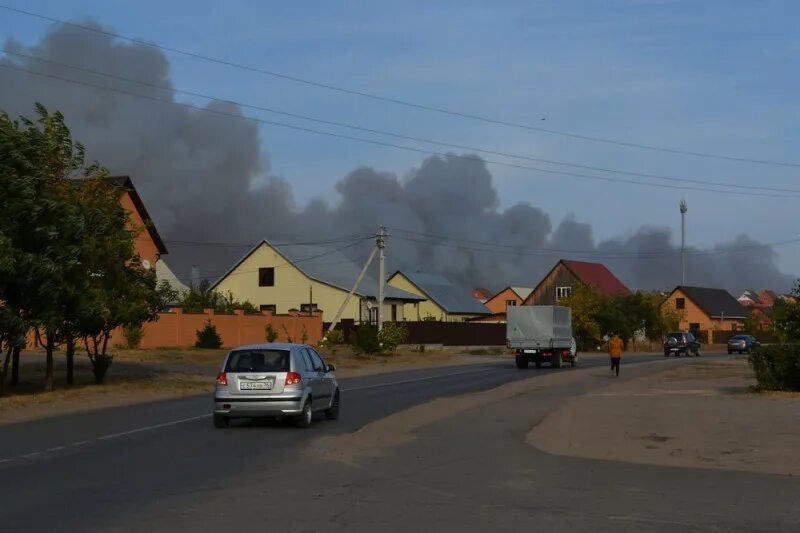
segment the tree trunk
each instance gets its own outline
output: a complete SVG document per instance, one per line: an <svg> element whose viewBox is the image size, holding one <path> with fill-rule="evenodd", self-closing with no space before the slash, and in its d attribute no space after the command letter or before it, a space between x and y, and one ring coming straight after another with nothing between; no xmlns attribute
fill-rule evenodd
<svg viewBox="0 0 800 533"><path fill-rule="evenodd" d="M93 371L95 380L95 384L102 385L105 381L105 377L108 369L111 365L113 358L106 353L108 340L111 332L104 332L101 351L98 353L95 353ZM95 351L97 352L97 344L95 340Z"/></svg>
<svg viewBox="0 0 800 533"><path fill-rule="evenodd" d="M46 368L44 389L49 392L54 389L54 374L53 355L55 343L53 335L47 332L46 337L46 343L45 347L46 351Z"/></svg>
<svg viewBox="0 0 800 533"><path fill-rule="evenodd" d="M6 383L6 377L8 373L8 370L10 358L13 351L13 347L9 347L4 357L2 368L2 373L0 373L0 397L5 395Z"/></svg>
<svg viewBox="0 0 800 533"><path fill-rule="evenodd" d="M11 369L11 384L15 386L19 384L19 375L20 355L21 347L17 346L13 348L12 356Z"/></svg>
<svg viewBox="0 0 800 533"><path fill-rule="evenodd" d="M68 335L66 341L66 380L68 385L74 385L74 365L75 343L75 339L70 335Z"/></svg>

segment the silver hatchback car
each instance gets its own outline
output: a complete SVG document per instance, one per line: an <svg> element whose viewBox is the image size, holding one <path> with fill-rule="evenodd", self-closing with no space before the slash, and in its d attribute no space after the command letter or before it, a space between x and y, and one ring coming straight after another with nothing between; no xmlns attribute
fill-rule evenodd
<svg viewBox="0 0 800 533"><path fill-rule="evenodd" d="M298 344L268 343L237 347L229 352L217 377L214 403L213 420L216 428L228 427L231 418L248 418L271 417L294 418L301 427L310 427L314 412L323 411L328 419L338 419L340 406L340 391L334 374L335 366L326 364L318 352L310 346Z"/></svg>

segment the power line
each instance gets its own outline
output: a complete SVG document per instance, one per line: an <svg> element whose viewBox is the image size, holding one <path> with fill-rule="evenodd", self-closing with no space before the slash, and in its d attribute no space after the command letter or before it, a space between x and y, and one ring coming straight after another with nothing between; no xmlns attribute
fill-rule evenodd
<svg viewBox="0 0 800 533"><path fill-rule="evenodd" d="M498 161L472 156L446 153L347 135L274 121L225 112L221 110L202 107L135 93L115 88L103 86L44 73L10 65L0 64L0 68L4 68L74 84L118 93L200 111L242 120L246 120L304 132L349 140L373 145L398 149L411 152L461 159L474 162L535 171L544 173L612 183L621 183L665 189L708 192L722 194L776 198L798 198L787 194L776 194L707 188L703 187L690 187L664 184L562 171Z"/></svg>
<svg viewBox="0 0 800 533"><path fill-rule="evenodd" d="M741 157L672 148L574 133L535 126L464 112L423 104L316 81L231 61L154 43L112 32L0 4L0 8L19 14L96 33L204 61L265 75L284 80L364 98L440 114L475 120L487 123L579 140L674 154L744 163L799 168L800 163Z"/></svg>
<svg viewBox="0 0 800 533"><path fill-rule="evenodd" d="M493 243L428 234L406 230L394 229L394 231L420 235L416 237L407 237L395 235L394 238L405 241L434 246L443 246L479 252L496 253L531 256L547 256L557 254L564 254L583 257L599 257L609 259L644 259L653 258L676 257L680 255L681 251L659 252L606 252L599 250L580 250L541 248L526 248L510 245L502 245ZM800 242L800 238L794 238L785 240L768 243L747 245L716 250L698 250L686 252L688 256L703 256L724 255L760 249L764 247L773 247L794 244Z"/></svg>
<svg viewBox="0 0 800 533"><path fill-rule="evenodd" d="M225 248L253 248L262 241L248 243L242 242L197 241L189 240L177 240L165 239L164 242L171 245L180 246L214 247ZM361 239L365 240L374 238L374 235L366 236L362 234L353 234L337 238L333 238L325 240L297 242L286 242L267 240L267 244L278 246L289 246L322 245L335 244L345 242L350 242L354 239Z"/></svg>
<svg viewBox="0 0 800 533"><path fill-rule="evenodd" d="M99 76L152 88L213 101L232 103L242 108L251 109L304 120L321 124L381 135L451 148L467 150L510 158L595 171L675 182L727 187L745 190L783 192L800 194L800 189L792 189L735 184L719 181L678 177L648 173L627 171L618 169L547 159L430 139L383 130L375 129L337 121L333 121L258 105L222 98L193 91L184 90L173 87L155 84L135 79L52 60L3 48L4 53Z"/></svg>

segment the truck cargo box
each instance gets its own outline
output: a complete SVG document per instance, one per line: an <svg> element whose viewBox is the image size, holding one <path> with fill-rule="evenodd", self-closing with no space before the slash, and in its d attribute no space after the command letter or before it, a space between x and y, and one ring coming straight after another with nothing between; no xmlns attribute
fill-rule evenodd
<svg viewBox="0 0 800 533"><path fill-rule="evenodd" d="M507 343L509 348L522 349L570 348L572 343L571 308L562 306L510 306L507 310Z"/></svg>

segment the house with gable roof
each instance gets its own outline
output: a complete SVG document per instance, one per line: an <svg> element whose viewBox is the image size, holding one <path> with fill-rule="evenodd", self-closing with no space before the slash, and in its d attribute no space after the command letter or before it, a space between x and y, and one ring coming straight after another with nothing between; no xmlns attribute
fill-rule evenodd
<svg viewBox="0 0 800 533"><path fill-rule="evenodd" d="M625 295L630 294L630 290L603 264L561 259L556 264L525 299L522 305L556 305L564 298L568 297L577 286L581 285L590 286L599 293L605 296Z"/></svg>
<svg viewBox="0 0 800 533"><path fill-rule="evenodd" d="M262 240L237 262L212 285L213 289L225 295L231 294L237 301L249 301L261 310L283 315L292 310L310 314L322 311L326 320L332 320L359 276L361 268L343 255L339 249L322 246L302 244L277 244ZM377 323L378 282L368 275L363 278L341 315L341 320L352 320L358 323ZM402 321L406 319L404 312L407 304L412 305L424 301L424 297L397 288L385 287L383 315L385 321Z"/></svg>
<svg viewBox="0 0 800 533"><path fill-rule="evenodd" d="M429 319L442 321L457 322L465 321L490 314L487 308L478 300L474 297L472 289L460 286L442 275L422 272L398 271L389 277L387 282L390 287L415 294L422 299L411 307L407 306L405 315L407 320L414 321Z"/></svg>

